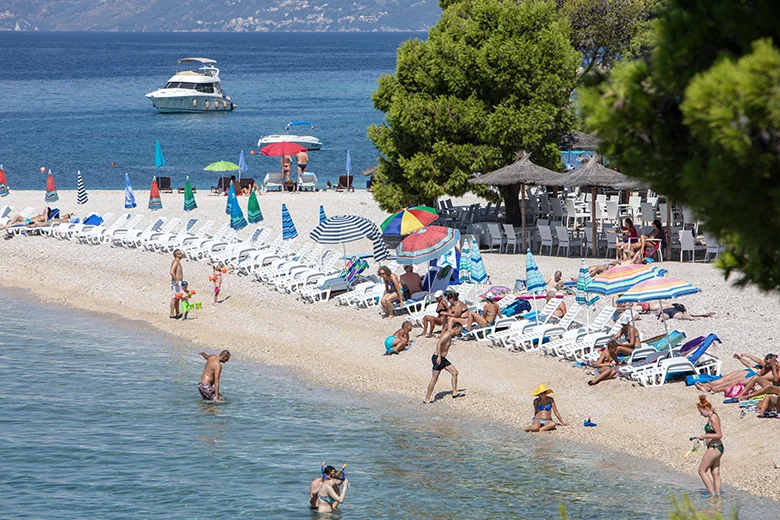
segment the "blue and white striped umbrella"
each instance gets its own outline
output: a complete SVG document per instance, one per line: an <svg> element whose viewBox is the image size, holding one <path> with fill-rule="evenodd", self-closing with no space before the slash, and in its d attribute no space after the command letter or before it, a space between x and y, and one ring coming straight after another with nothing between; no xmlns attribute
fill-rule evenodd
<svg viewBox="0 0 780 520"><path fill-rule="evenodd" d="M539 294L547 291L547 285L538 267L529 248L526 254L526 289L529 294Z"/></svg>
<svg viewBox="0 0 780 520"><path fill-rule="evenodd" d="M321 205L320 204L319 215L319 223L321 224L325 221L327 217L323 206Z"/></svg>
<svg viewBox="0 0 780 520"><path fill-rule="evenodd" d="M136 202L132 187L130 181L129 176L126 172L125 181L125 200L124 205L125 209L130 209L136 207Z"/></svg>
<svg viewBox="0 0 780 520"><path fill-rule="evenodd" d="M225 211L227 215L232 216L232 201L237 200L237 196L233 182L230 182L230 186L229 188Z"/></svg>
<svg viewBox="0 0 780 520"><path fill-rule="evenodd" d="M459 270L459 278L461 283L466 283L471 282L471 252L468 239L464 240L461 248L461 252Z"/></svg>
<svg viewBox="0 0 780 520"><path fill-rule="evenodd" d="M81 172L79 170L77 173L77 205L85 205L88 201L88 195L86 191Z"/></svg>
<svg viewBox="0 0 780 520"><path fill-rule="evenodd" d="M296 228L288 210L286 204L282 203L282 224L283 240L288 240L292 239L297 238L298 234Z"/></svg>
<svg viewBox="0 0 780 520"><path fill-rule="evenodd" d="M582 305L590 306L599 300L599 296L589 292L589 285L591 284L592 280L584 260L582 258L576 287L576 302Z"/></svg>
<svg viewBox="0 0 780 520"><path fill-rule="evenodd" d="M471 268L470 275L472 282L480 284L487 282L488 276L485 269L478 242L473 238L471 252Z"/></svg>
<svg viewBox="0 0 780 520"><path fill-rule="evenodd" d="M385 242L383 236L381 232L377 232L371 237L373 244L373 257L377 262L381 262L388 259L391 256Z"/></svg>
<svg viewBox="0 0 780 520"><path fill-rule="evenodd" d="M377 226L371 221L363 217L352 215L338 215L326 219L317 226L310 234L311 239L320 244L341 244L355 241L368 237L372 237L379 232Z"/></svg>

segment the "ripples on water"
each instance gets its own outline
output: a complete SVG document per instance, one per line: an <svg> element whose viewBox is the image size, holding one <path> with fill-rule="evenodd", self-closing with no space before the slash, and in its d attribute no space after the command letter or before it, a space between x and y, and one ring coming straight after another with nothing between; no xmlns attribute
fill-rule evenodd
<svg viewBox="0 0 780 520"><path fill-rule="evenodd" d="M229 402L218 406L201 402L195 386L203 365L196 346L183 345L136 324L35 304L14 293L0 292L0 360L2 416L0 432L0 512L1 518L147 518L188 519L211 518L316 518L306 507L308 487L323 459L336 466L347 461L351 486L339 516L346 518L476 519L481 518L556 518L559 502L566 502L574 519L667 518L668 495L702 487L696 480L667 472L621 455L605 454L540 436L532 438L516 430L447 419L445 407L421 409L415 403L395 398L390 411L386 400L318 389L273 370L234 359L225 366L223 386ZM776 503L750 498L739 504L743 518L772 518Z"/></svg>

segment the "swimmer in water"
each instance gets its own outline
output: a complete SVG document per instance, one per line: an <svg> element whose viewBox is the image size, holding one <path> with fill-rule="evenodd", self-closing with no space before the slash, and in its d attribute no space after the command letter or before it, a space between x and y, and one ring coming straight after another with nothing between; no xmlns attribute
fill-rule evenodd
<svg viewBox="0 0 780 520"><path fill-rule="evenodd" d="M340 472L330 465L325 466L323 462L322 476L313 480L310 486L310 496L309 503L312 510L316 509L319 513L326 513L331 512L344 502L348 486L348 481L345 477L344 469Z"/></svg>
<svg viewBox="0 0 780 520"><path fill-rule="evenodd" d="M204 352L200 352L200 355L207 360L200 381L197 386L203 400L209 401L220 402L224 400L219 394L222 366L222 364L227 363L230 358L230 352L224 349L219 355L209 355Z"/></svg>

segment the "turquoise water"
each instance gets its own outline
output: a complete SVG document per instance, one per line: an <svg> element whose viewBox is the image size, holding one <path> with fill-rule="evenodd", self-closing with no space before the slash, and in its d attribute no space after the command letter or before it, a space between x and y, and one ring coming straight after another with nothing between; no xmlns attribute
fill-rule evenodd
<svg viewBox="0 0 780 520"><path fill-rule="evenodd" d="M419 403L396 398L376 398L320 389L294 379L291 374L235 359L224 366L223 383L228 402L219 406L200 402L195 386L203 366L197 348L147 329L143 324L117 320L35 303L14 293L0 290L0 312L4 323L0 335L0 401L3 413L0 422L0 518L100 519L315 518L306 508L308 485L318 474L321 460L337 465L347 461L351 487L339 516L346 518L472 519L483 518L557 518L558 503L566 502L574 519L665 519L669 495L682 492L701 493L698 480L665 471L654 464L500 427L448 417L445 407L421 410ZM739 507L742 519L777 517L777 503L736 494L726 498L724 508Z"/></svg>

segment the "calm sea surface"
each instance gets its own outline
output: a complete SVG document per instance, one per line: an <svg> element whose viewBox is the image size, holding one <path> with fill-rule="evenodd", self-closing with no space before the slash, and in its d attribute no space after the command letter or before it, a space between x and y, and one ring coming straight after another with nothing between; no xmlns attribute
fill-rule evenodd
<svg viewBox="0 0 780 520"><path fill-rule="evenodd" d="M195 387L203 364L194 346L182 344L137 324L36 304L17 293L0 290L0 364L2 417L0 421L0 518L100 519L315 518L307 509L308 484L318 475L320 462L347 463L351 486L340 515L345 518L473 519L492 518L556 519L558 504L565 501L573 518L604 519L665 519L669 495L686 491L698 496L701 486L698 480L664 471L653 464L495 426L448 419L444 407L421 410L419 403L394 398L391 408L385 400L319 389L295 380L289 374L235 359L225 365L223 386L229 402L218 406L201 402ZM726 498L725 508L739 507L742 519L776 518L775 503L734 493Z"/></svg>
<svg viewBox="0 0 780 520"><path fill-rule="evenodd" d="M195 186L211 186L217 175L201 171L207 164L220 160L237 161L243 149L250 170L246 174L260 181L267 171L279 171L279 159L248 155L261 136L281 131L292 120L314 121L317 135L324 143L323 151L310 153L310 167L323 183L345 173L346 150L351 151L353 174L376 163L377 152L366 136L367 126L383 121L383 114L372 108L371 93L380 74L395 72L396 50L401 41L426 34L222 34L18 33L0 32L0 89L3 93L3 106L0 112L0 158L12 189L43 189L46 181L39 167L52 168L59 189L76 189L76 171L81 169L88 189L123 189L124 172L128 172L136 188L147 188L154 173L154 141L159 138L168 166L162 170L177 185L189 174ZM205 114L158 114L144 94L163 85L179 67L176 60L192 56L217 59L224 88L238 106L234 112Z"/></svg>

